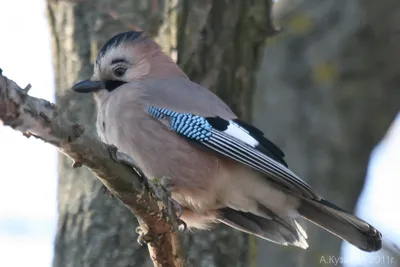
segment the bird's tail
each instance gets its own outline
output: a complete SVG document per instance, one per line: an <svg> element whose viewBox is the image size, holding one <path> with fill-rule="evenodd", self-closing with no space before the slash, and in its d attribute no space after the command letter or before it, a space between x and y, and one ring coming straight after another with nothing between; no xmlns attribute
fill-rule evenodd
<svg viewBox="0 0 400 267"><path fill-rule="evenodd" d="M305 249L308 247L306 234L302 227L293 219L287 217L283 218L272 212L269 212L268 216L262 217L248 212L244 212L228 208L219 209L219 216L218 220L223 223L241 231L251 234L275 243L283 245L290 245L299 247Z"/></svg>
<svg viewBox="0 0 400 267"><path fill-rule="evenodd" d="M306 219L328 231L364 251L370 252L379 250L382 246L382 237L380 232L368 223L350 214L340 208L329 202L324 200L318 201L307 199L301 199L301 203L298 209L299 214Z"/></svg>

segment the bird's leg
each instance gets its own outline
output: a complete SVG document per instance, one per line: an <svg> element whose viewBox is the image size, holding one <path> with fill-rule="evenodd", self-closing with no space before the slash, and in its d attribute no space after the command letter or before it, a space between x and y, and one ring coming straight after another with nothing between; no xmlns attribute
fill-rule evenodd
<svg viewBox="0 0 400 267"><path fill-rule="evenodd" d="M183 226L183 230L187 229L186 223L179 218L182 216L183 211L182 206L176 201L172 198L171 193L173 190L173 183L171 178L165 176L160 179L154 178L150 181L148 183L157 198L168 204L167 211L168 209L168 215L173 217L176 216L177 218L177 227Z"/></svg>

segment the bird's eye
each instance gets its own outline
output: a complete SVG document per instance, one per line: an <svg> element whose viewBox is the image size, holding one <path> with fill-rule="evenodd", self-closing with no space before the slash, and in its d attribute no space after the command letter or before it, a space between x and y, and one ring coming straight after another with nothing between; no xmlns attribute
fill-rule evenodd
<svg viewBox="0 0 400 267"><path fill-rule="evenodd" d="M117 77L122 77L125 73L127 69L122 67L118 67L118 68L114 70L114 75Z"/></svg>

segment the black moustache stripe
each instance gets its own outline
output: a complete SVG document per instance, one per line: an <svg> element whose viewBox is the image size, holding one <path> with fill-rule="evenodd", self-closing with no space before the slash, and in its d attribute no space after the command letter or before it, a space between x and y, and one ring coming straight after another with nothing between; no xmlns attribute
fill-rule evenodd
<svg viewBox="0 0 400 267"><path fill-rule="evenodd" d="M122 85L126 83L127 82L115 80L108 80L104 82L106 90L110 92L111 92L116 89Z"/></svg>

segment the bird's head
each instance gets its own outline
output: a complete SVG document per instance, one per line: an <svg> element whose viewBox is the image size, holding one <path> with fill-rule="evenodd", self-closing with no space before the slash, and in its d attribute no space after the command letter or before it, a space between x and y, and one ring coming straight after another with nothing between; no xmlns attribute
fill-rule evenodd
<svg viewBox="0 0 400 267"><path fill-rule="evenodd" d="M143 58L144 55L140 49L150 39L144 36L142 32L132 31L118 34L111 38L101 49L94 63L94 70L91 78L80 82L71 87L73 91L81 93L87 93L96 92L104 89L108 91L112 91L123 84L139 78L149 72L149 65Z"/></svg>
<svg viewBox="0 0 400 267"><path fill-rule="evenodd" d="M73 91L81 93L87 93L103 91L110 92L126 83L136 81L147 78L162 78L174 76L186 76L172 60L172 59L163 53L159 45L150 38L146 36L143 32L133 31L129 31L118 34L111 38L101 49L94 64L94 71L91 78L80 82L71 87Z"/></svg>

